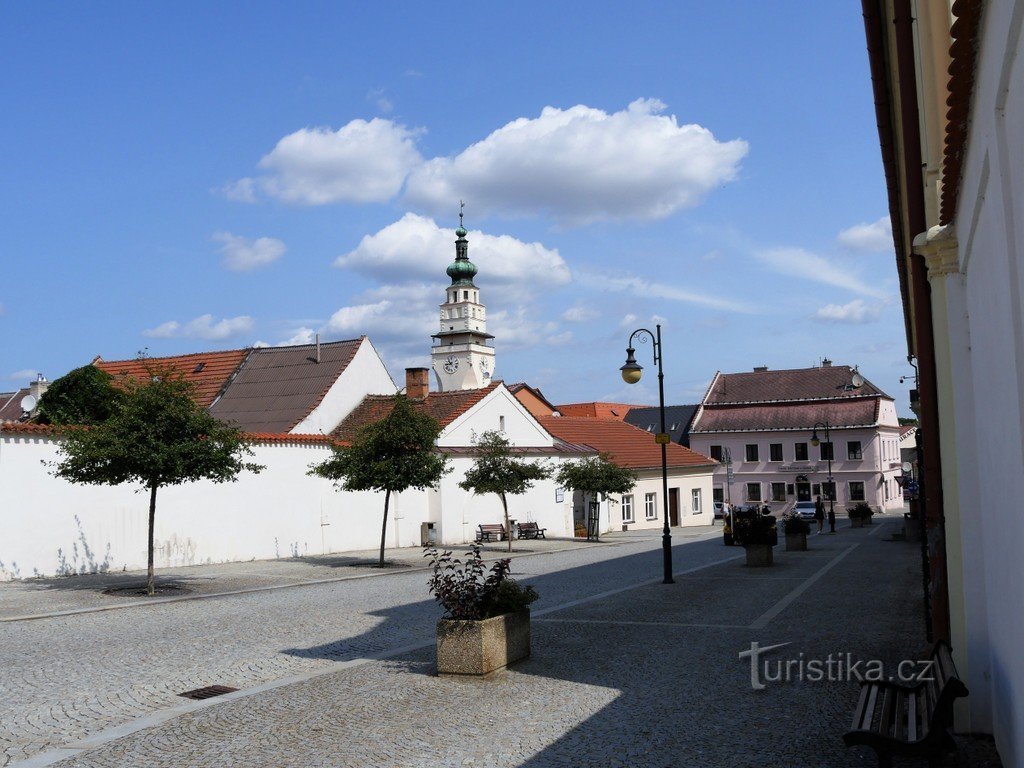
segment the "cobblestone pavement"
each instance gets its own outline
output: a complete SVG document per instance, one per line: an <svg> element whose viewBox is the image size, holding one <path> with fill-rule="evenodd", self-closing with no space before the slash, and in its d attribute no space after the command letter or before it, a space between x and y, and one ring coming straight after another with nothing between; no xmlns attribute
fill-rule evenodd
<svg viewBox="0 0 1024 768"><path fill-rule="evenodd" d="M766 655L769 662L843 654L895 664L925 654L917 551L911 544L884 541L888 525L812 538L809 553L777 552L773 569L749 569L716 539L681 544L674 549L675 585L660 585L659 537L625 539L621 544L517 560L514 568L543 594L534 610L533 657L487 679L438 678L429 647L348 666L307 680L207 705L53 763L64 768L115 766L530 766L874 766L872 753L846 749L841 741L858 694L856 682L767 681L763 690L752 690L750 660L737 657L752 644L791 643ZM437 608L425 599L422 572L222 599L2 625L0 631L29 629L32 636L20 637L22 676L40 689L57 684L61 674L77 677L48 701L87 702L97 717L81 730L94 733L119 687L130 691L129 680L147 680L169 696L197 681L176 668L198 655L210 674L206 682L243 687L229 673L247 674L241 655L257 660L255 671L283 656L278 675L359 658L368 649L387 650L430 640ZM4 695L0 721L31 722L39 739L34 747L16 730L22 756L73 738L62 710L25 719L10 703L15 696ZM945 765L999 766L990 743L963 740L963 750ZM96 682L112 672L120 677L104 688L111 701L97 701ZM35 657L44 645L56 660L30 662L33 641ZM203 617L199 626L188 626L197 610ZM139 703L153 708L155 700L142 696Z"/></svg>

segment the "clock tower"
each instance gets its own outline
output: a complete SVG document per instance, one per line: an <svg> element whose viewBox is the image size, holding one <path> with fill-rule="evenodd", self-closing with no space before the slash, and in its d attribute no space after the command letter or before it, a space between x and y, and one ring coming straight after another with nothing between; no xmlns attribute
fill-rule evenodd
<svg viewBox="0 0 1024 768"><path fill-rule="evenodd" d="M489 384L494 370L495 351L486 342L494 337L486 332L486 310L479 297L479 290L472 281L478 270L468 257L467 232L462 223L463 215L460 210L460 225L456 232L456 260L445 270L452 281L446 290L445 302L440 305L440 331L431 337L437 342L431 349L432 366L441 392L481 388Z"/></svg>

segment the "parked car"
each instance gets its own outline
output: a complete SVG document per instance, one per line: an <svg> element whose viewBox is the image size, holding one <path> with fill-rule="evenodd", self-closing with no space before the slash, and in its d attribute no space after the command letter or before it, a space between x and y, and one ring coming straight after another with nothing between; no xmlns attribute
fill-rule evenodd
<svg viewBox="0 0 1024 768"><path fill-rule="evenodd" d="M813 520L815 512L815 501L798 501L792 510L792 514L798 515L801 518L807 520Z"/></svg>
<svg viewBox="0 0 1024 768"><path fill-rule="evenodd" d="M714 516L715 519L722 519L724 516L723 502L717 501L713 502Z"/></svg>

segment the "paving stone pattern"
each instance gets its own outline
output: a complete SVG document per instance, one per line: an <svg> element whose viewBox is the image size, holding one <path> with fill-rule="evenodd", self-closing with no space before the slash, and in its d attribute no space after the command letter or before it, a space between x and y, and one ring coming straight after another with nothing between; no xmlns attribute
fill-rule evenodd
<svg viewBox="0 0 1024 768"><path fill-rule="evenodd" d="M769 658L816 658L848 652L890 664L925 654L917 553L914 546L843 528L837 536L812 537L810 553L777 553L775 568L753 570L734 560L678 577L675 585L647 584L559 610L548 609L658 576L660 561L657 539L520 560L517 566L545 596L534 612L532 658L486 679L437 678L430 647L196 710L55 764L64 768L143 766L459 766L730 766L874 766L873 753L846 749L841 741L858 694L856 682L777 682L752 691L749 662L736 656L751 644L792 643ZM95 651L106 675L118 662L129 666L120 681L165 673L197 654L208 676L221 658L220 677L202 682L236 685L226 671L245 675L243 657L251 659L255 678L274 663L274 632L284 660L274 673L351 657L366 648L392 648L428 637L436 609L423 599L422 574L400 576L213 601L171 604L152 610L145 626L133 627L142 610L94 614L118 622L128 641L108 635L113 650ZM79 658L79 694L97 718L118 701L96 700L96 672L83 662L98 630L78 616L72 621L29 622L18 627L50 625L53 639L69 634L69 659ZM680 571L737 554L714 539L675 548L675 568ZM857 546L760 630L749 629L757 619L853 544ZM989 743L963 741L964 750L944 765L999 766ZM186 629L174 630L198 608L206 615L194 641ZM43 742L48 728L66 728L68 714L34 720ZM154 649L134 657L126 650L144 636ZM54 676L41 671L26 690L54 684ZM53 648L61 674L74 671L60 649ZM73 684L66 686L56 700L77 692Z"/></svg>

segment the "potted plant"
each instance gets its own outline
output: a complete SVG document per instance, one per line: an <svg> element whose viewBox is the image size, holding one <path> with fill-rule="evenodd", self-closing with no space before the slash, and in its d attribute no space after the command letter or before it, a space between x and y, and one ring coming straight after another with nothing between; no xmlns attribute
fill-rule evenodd
<svg viewBox="0 0 1024 768"><path fill-rule="evenodd" d="M859 528L865 525L870 525L873 514L872 508L865 502L859 502L855 505L847 508L847 512L851 522L851 526L855 528Z"/></svg>
<svg viewBox="0 0 1024 768"><path fill-rule="evenodd" d="M785 536L786 546L786 551L807 551L807 537L810 531L810 526L808 522L798 515L794 514L783 516L782 521Z"/></svg>
<svg viewBox="0 0 1024 768"><path fill-rule="evenodd" d="M432 573L428 583L430 592L445 612L437 624L436 635L437 670L439 674L484 675L530 655L530 616L529 605L539 597L532 586L522 586L510 577L510 558L498 560L486 571L479 545L472 545L464 561L453 557L451 552L429 548L424 555L430 558Z"/></svg>
<svg viewBox="0 0 1024 768"><path fill-rule="evenodd" d="M776 520L774 516L762 514L759 508L744 510L739 510L734 514L733 527L733 537L736 542L744 546L746 551L746 564L753 567L768 566L773 565L773 547L777 540Z"/></svg>

